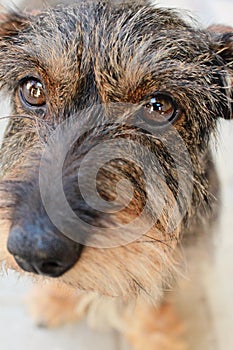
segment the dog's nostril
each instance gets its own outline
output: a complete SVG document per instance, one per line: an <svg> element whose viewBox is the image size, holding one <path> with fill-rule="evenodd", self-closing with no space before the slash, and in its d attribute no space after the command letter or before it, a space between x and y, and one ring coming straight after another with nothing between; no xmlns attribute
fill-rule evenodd
<svg viewBox="0 0 233 350"><path fill-rule="evenodd" d="M57 262L53 261L46 261L48 262L43 262L39 268L39 272L47 275L51 275L55 274L62 269L62 265Z"/></svg>
<svg viewBox="0 0 233 350"><path fill-rule="evenodd" d="M17 255L14 255L15 259L19 266L28 272L32 272L37 274L44 275L51 277L58 277L67 271L71 266L69 265L63 264L57 261L50 261L52 260L45 261L41 261L29 259L22 258Z"/></svg>

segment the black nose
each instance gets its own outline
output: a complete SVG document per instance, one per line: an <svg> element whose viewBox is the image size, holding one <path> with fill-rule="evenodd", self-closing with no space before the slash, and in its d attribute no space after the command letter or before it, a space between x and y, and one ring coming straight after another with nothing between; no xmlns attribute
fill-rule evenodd
<svg viewBox="0 0 233 350"><path fill-rule="evenodd" d="M53 277L59 277L72 267L76 263L80 256L82 246L59 233L49 230L45 230L38 226L34 225L18 225L11 228L7 246L8 250L14 257L19 266L26 271L48 276Z"/></svg>

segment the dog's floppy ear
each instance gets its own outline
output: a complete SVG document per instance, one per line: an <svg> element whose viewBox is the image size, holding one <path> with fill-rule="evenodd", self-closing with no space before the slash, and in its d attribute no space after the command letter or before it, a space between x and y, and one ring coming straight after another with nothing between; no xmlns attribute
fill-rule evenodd
<svg viewBox="0 0 233 350"><path fill-rule="evenodd" d="M224 75L222 78L224 89L225 87L226 94L229 99L229 110L227 114L226 112L225 119L233 119L233 27L221 25L213 25L208 28L208 31L211 35L213 39L214 43L214 51L217 56L221 65L223 66Z"/></svg>
<svg viewBox="0 0 233 350"><path fill-rule="evenodd" d="M0 5L0 90L4 86L8 87L7 81L9 81L8 76L12 75L12 68L16 65L15 61L17 60L17 50L15 49L19 45L19 41L20 33L28 27L30 26L30 16L17 12L12 11L8 13Z"/></svg>
<svg viewBox="0 0 233 350"><path fill-rule="evenodd" d="M19 32L28 26L28 21L27 17L22 15L22 14L14 12L8 13L3 13L5 12L1 13L0 14L0 39L9 39L14 37L18 35Z"/></svg>

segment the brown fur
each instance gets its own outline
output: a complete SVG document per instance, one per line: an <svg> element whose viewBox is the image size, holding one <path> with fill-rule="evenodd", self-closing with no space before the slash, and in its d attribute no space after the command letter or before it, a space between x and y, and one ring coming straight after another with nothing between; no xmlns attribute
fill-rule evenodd
<svg viewBox="0 0 233 350"><path fill-rule="evenodd" d="M175 11L155 8L144 2L126 2L114 4L102 2L88 2L32 13L10 13L1 15L0 36L0 83L12 97L12 111L1 151L1 167L2 179L0 185L2 217L6 223L5 234L1 232L1 259L17 269L5 247L12 237L13 250L20 246L14 237L13 231L20 228L22 233L22 251L27 249L25 270L29 271L34 262L33 258L44 260L45 251L35 245L41 240L48 244L52 256L57 245L64 247L61 258L67 260L71 254L78 257L65 274L60 273L57 281L64 287L49 286L40 291L40 303L34 304L33 313L42 325L53 326L86 316L91 324L99 324L103 320L124 333L136 350L180 350L186 347L180 339L181 328L169 304L162 302L164 291L170 285L182 262L179 246L187 244L191 234L198 235L197 229L201 224L208 225L216 215L218 182L209 147L210 136L215 133L218 117L230 119L232 115L233 35L229 27L215 26L205 30L189 25ZM99 247L82 244L82 249L64 232L60 232L51 222L42 202L38 177L41 164L44 168L44 185L50 187L51 181L56 181L56 169L49 165L58 163L67 136L63 129L55 136L53 153L41 161L42 154L54 129L65 121L68 129L81 129L89 124L89 129L69 151L64 164L63 183L67 200L77 215L92 226L88 235L98 226L100 232L104 228L113 240L110 247ZM123 155L128 154L130 158L126 160L113 159L100 168L96 180L96 187L102 199L109 203L117 198L117 186L120 181L128 179L133 189L133 197L123 209L113 212L102 212L90 207L81 196L76 175L82 164L84 158L98 143L114 141L120 142L129 141L122 148ZM171 96L176 103L178 115L164 131L147 131L148 124L134 125L135 112L131 107L140 106L140 113L145 114L150 98L156 92ZM136 239L121 245L116 243L111 230L118 225L126 225L142 214L145 203L149 203L145 214L146 222L154 222L147 232ZM22 82L29 77L33 77L43 82L47 105L35 109L22 102ZM179 197L179 171L187 181L187 187L193 186L189 204L184 194ZM181 222L172 221L172 229L167 230L176 205L182 218ZM128 184L121 192L120 204L125 203L130 197ZM50 200L50 210L59 210L59 196ZM181 168L176 168L173 157L169 150L170 145ZM101 160L101 154L97 153L92 159L93 164ZM164 199L164 204L159 216L155 219L159 205ZM41 229L42 236L33 241L34 233ZM91 166L84 174L87 178L93 175ZM160 166L149 156L146 150L155 156ZM142 171L146 169L149 175L147 179ZM86 114L79 113L84 109L88 109ZM140 144L140 149L131 145ZM177 133L182 141L177 141ZM135 234L129 230L125 234Z"/></svg>

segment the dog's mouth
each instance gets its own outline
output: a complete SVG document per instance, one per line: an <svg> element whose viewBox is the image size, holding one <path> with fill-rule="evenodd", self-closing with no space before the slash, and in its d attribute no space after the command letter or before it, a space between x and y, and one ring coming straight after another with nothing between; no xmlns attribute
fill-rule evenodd
<svg viewBox="0 0 233 350"><path fill-rule="evenodd" d="M7 244L8 251L13 255L15 260L19 267L28 272L55 278L65 274L68 270L72 268L79 259L82 251L82 245L78 244L63 236L59 236L50 232L49 235L41 231L39 227L34 227L34 231L32 231L33 225L28 225L23 227L18 225L11 228Z"/></svg>

